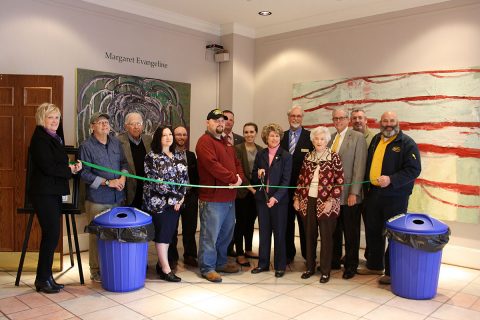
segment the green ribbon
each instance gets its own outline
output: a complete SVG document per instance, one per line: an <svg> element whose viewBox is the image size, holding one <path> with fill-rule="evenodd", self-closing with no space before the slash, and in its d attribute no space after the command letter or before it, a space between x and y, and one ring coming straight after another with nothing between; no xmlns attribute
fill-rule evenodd
<svg viewBox="0 0 480 320"><path fill-rule="evenodd" d="M157 183L176 186L181 186L197 188L206 188L235 189L253 187L264 187L284 189L310 188L308 187L286 186L264 185L263 184L244 186L220 186L200 185L181 183L179 183L157 179L148 178L135 175L125 172L112 169L91 163L83 160L79 160L82 164L95 169L135 179ZM354 182L347 184L337 185L333 186L348 186L358 184L371 183L367 179L366 181ZM70 164L74 164L77 162L70 162Z"/></svg>

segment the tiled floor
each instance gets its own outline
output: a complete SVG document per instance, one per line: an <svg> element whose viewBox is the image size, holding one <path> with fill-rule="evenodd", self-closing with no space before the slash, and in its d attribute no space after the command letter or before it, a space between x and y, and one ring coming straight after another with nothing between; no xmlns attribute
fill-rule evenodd
<svg viewBox="0 0 480 320"><path fill-rule="evenodd" d="M246 319L250 320L299 319L325 319L346 320L355 319L388 320L443 319L480 320L480 271L442 264L437 297L431 300L418 301L401 298L391 293L389 286L379 285L376 276L356 276L350 280L343 280L341 271L334 272L329 283L320 285L318 275L303 281L300 276L304 269L303 259L297 256L296 261L287 271L283 278L276 279L272 272L251 275L249 267L236 274L223 276L223 282L219 284L210 283L200 277L197 269L183 266L180 260L177 275L183 278L181 283L168 283L157 279L154 270L154 253L151 249L149 267L144 289L126 293L106 292L100 285L89 280L88 267L88 254L82 253L86 282L85 287L79 284L77 267L55 274L57 281L68 285L61 293L50 295L36 293L33 289L34 273L24 273L20 287L14 287L15 272L0 272L0 319L129 319L190 319Z"/></svg>

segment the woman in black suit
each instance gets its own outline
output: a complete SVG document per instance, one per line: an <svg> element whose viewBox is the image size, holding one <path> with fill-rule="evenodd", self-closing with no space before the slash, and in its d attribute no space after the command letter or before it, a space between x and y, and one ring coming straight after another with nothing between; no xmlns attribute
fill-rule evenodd
<svg viewBox="0 0 480 320"><path fill-rule="evenodd" d="M266 186L256 192L255 197L257 206L260 236L259 253L259 265L251 271L254 274L269 270L270 261L271 239L272 231L274 235L274 261L275 277L283 277L286 267L286 246L285 237L287 217L288 195L288 189L275 187L273 186L280 186L284 187L289 185L292 166L292 158L290 154L282 148L280 148L280 141L284 132L278 124L269 124L263 128L261 136L263 141L268 147L257 153L254 164L252 174L252 184L259 184L262 180Z"/></svg>
<svg viewBox="0 0 480 320"><path fill-rule="evenodd" d="M55 282L52 276L52 268L54 253L60 235L62 195L69 195L69 186L68 181L72 174L76 174L82 167L82 163L69 164L67 155L64 149L62 140L56 132L59 126L61 116L59 108L49 103L44 103L38 107L35 115L37 126L30 141L31 171L29 185L29 195L40 225L42 235L35 283L36 291L48 293L58 293L64 286Z"/></svg>

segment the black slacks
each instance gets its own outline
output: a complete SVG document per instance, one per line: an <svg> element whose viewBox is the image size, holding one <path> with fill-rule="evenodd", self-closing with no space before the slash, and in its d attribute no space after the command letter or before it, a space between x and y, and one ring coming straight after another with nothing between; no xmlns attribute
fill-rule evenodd
<svg viewBox="0 0 480 320"><path fill-rule="evenodd" d="M184 203L185 205L180 211L180 216L182 223L182 232L184 251L183 257L190 257L197 258L197 251L196 238L195 238L197 226L198 214L198 193L188 193L185 197ZM178 261L179 257L177 248L178 240L178 224L168 251L168 257L169 261Z"/></svg>
<svg viewBox="0 0 480 320"><path fill-rule="evenodd" d="M372 188L367 195L365 211L365 222L366 240L368 249L367 262L367 268L374 270L381 270L385 269L385 274L390 276L389 249L385 250L385 238L384 234L385 222L396 215L407 212L408 202L409 196L399 196L389 197L381 196L379 188Z"/></svg>
<svg viewBox="0 0 480 320"><path fill-rule="evenodd" d="M39 252L39 257L37 267L36 280L47 281L52 274L52 269L55 247L56 249L60 235L61 219L61 213L62 195L31 195L31 200L36 213L41 229L41 240Z"/></svg>
<svg viewBox="0 0 480 320"><path fill-rule="evenodd" d="M345 270L356 271L359 263L360 232L361 215L359 211L361 205L357 204L350 207L347 205L341 205L339 219L338 217L336 228L333 236L334 242L333 256L332 259L332 265L340 266L340 261L342 254L342 238L345 237Z"/></svg>
<svg viewBox="0 0 480 320"><path fill-rule="evenodd" d="M262 268L268 269L270 265L271 239L273 231L274 241L274 269L281 271L286 269L286 258L285 233L287 214L287 204L282 204L278 203L271 208L267 208L265 201L256 201L258 213L259 231L259 262L258 266Z"/></svg>
<svg viewBox="0 0 480 320"><path fill-rule="evenodd" d="M296 254L295 239L295 218L297 217L298 228L299 230L301 253L303 258L306 259L306 237L304 224L301 218L298 217L298 212L294 209L293 204L293 196L295 189L289 189L289 199L287 219L286 232L285 238L286 240L286 252L288 260L293 261Z"/></svg>
<svg viewBox="0 0 480 320"><path fill-rule="evenodd" d="M322 274L329 275L331 270L333 246L333 235L337 222L337 217L318 220L316 206L317 198L308 197L307 208L307 216L303 219L305 220L307 268L308 271L315 272L315 268L316 264L315 260L318 235L320 231L320 239L321 243L320 248L320 269Z"/></svg>
<svg viewBox="0 0 480 320"><path fill-rule="evenodd" d="M235 200L235 207L236 221L234 233L234 242L237 255L244 255L246 251L252 251L252 245L254 229L254 224L257 217L257 210L255 202L254 195L250 192L243 198ZM245 248L243 244L245 240Z"/></svg>

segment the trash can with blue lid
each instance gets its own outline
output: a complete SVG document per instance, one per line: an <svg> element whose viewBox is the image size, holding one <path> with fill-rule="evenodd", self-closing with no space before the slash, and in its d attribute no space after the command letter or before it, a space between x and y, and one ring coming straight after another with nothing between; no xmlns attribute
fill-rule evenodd
<svg viewBox="0 0 480 320"><path fill-rule="evenodd" d="M117 207L102 212L96 216L87 228L88 232L96 234L97 238L99 261L102 286L105 290L116 292L123 292L132 291L143 287L145 282L148 250L148 241L152 240L154 236L154 229L151 216L143 211L129 207Z"/></svg>
<svg viewBox="0 0 480 320"><path fill-rule="evenodd" d="M422 299L431 299L436 295L437 291L442 252L443 247L448 243L450 233L450 229L447 225L440 221L423 214L415 213L396 215L386 222L386 234L389 239L391 288L393 293L404 298L421 300Z"/></svg>

